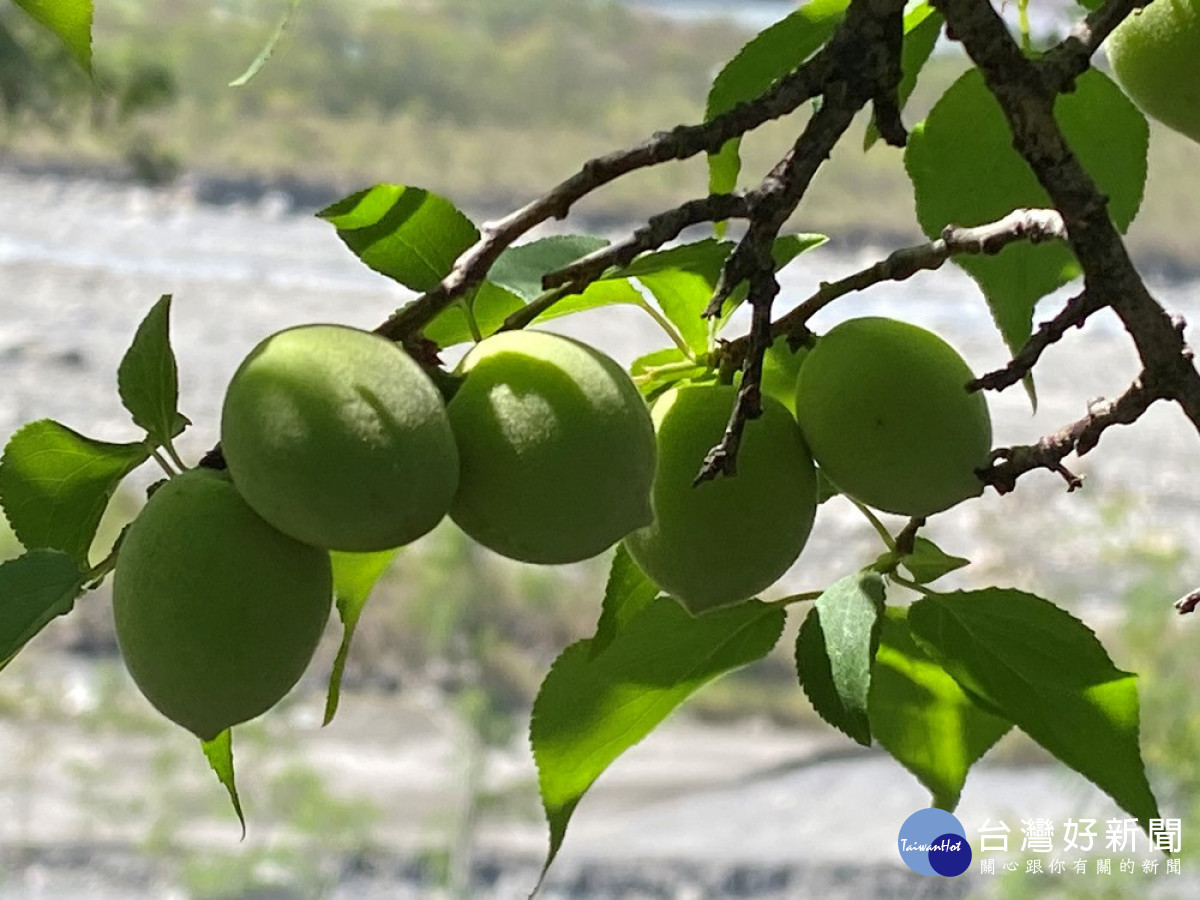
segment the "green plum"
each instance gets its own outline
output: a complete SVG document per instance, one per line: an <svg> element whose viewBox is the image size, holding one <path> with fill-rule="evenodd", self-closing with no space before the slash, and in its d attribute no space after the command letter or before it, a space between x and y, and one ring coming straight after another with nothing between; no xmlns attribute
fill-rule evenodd
<svg viewBox="0 0 1200 900"><path fill-rule="evenodd" d="M879 510L910 516L929 516L983 492L983 484L974 471L986 465L991 447L991 423L984 395L966 389L974 374L956 351L936 334L910 324L882 317L864 317L845 321L820 338L805 360L798 377L796 396L797 419L815 460L829 480L848 496Z"/></svg>
<svg viewBox="0 0 1200 900"><path fill-rule="evenodd" d="M812 529L817 504L817 482L813 463L795 420L784 406L769 396L762 397L762 416L747 423L737 459L737 474L693 485L707 452L721 440L734 404L735 388L711 383L676 386L659 398L651 410L656 429L659 465L653 492L654 522L628 536L624 543L635 562L656 583L694 614L744 601L776 582L798 558Z"/></svg>
<svg viewBox="0 0 1200 900"><path fill-rule="evenodd" d="M465 379L447 407L461 457L460 485L449 516L474 540L507 557L532 563L557 564L579 561L596 555L651 519L649 495L655 468L654 433L648 410L627 373L608 356L573 339L537 331L513 331L492 335L469 352L459 368Z"/></svg>
<svg viewBox="0 0 1200 900"><path fill-rule="evenodd" d="M210 740L229 727L255 717L275 705L298 681L313 655L330 614L332 591L331 561L327 552L294 540L271 527L248 506L225 473L196 468L177 476L158 488L127 531L121 545L112 592L116 634L125 663L137 686L160 712L204 740Z"/></svg>
<svg viewBox="0 0 1200 900"><path fill-rule="evenodd" d="M229 385L222 410L221 447L236 486L253 509L275 527L298 540L326 549L355 552L377 551L406 544L424 535L444 518L458 485L458 453L441 394L417 363L394 343L378 335L338 325L309 325L282 331L263 341L238 368Z"/></svg>
<svg viewBox="0 0 1200 900"><path fill-rule="evenodd" d="M1134 10L1111 34L1106 43L1108 56L1118 82L1128 95L1144 112L1172 129L1200 143L1200 0L1155 0L1143 9Z"/></svg>

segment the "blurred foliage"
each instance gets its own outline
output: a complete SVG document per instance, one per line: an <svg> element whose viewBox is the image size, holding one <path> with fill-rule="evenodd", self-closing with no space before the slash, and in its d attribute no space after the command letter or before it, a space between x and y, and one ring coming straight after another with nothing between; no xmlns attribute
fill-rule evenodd
<svg viewBox="0 0 1200 900"><path fill-rule="evenodd" d="M98 7L94 41L104 115L83 114L87 83L52 40L4 10L21 32L21 44L55 60L22 68L21 87L64 102L0 131L0 152L23 162L110 169L116 164L136 175L166 179L179 167L224 177L274 178L283 176L338 186L330 192L372 181L401 181L479 203L507 203L568 174L580 161L680 121L698 119L711 75L747 36L723 23L689 24L663 20L611 0L436 0L396 3L309 0L301 6L269 62L245 88L227 87L255 56L274 29L284 4L227 0L127 0ZM614 194L616 206L640 198L648 184L656 197L703 184L703 165L654 174ZM109 121L139 101L136 137L97 132L93 119ZM36 71L72 82L71 91L37 85ZM159 157L175 165L155 167Z"/></svg>
<svg viewBox="0 0 1200 900"><path fill-rule="evenodd" d="M81 70L64 46L53 36L36 25L15 5L0 7L0 145L17 145L31 134L46 134L57 140L79 133L102 140L124 159L138 178L153 183L169 181L178 173L178 164L140 124L145 115L169 109L176 101L178 90L172 68L153 56L153 50L132 44L97 57L92 78Z"/></svg>
<svg viewBox="0 0 1200 900"><path fill-rule="evenodd" d="M228 86L260 52L286 7L284 0L110 0L96 10L96 83L93 87L53 38L37 29L10 4L0 10L0 156L28 164L117 170L145 181L166 182L183 170L244 184L307 184L311 207L376 181L418 184L476 210L519 205L577 169L581 162L678 123L700 120L711 78L749 35L720 20L678 21L611 0L305 0L265 68L245 87ZM866 154L852 140L837 149L814 183L796 227L833 234L842 244L919 242L911 189L896 148L879 145ZM1129 238L1138 259L1175 273L1196 271L1191 235L1200 227L1200 209L1178 185L1195 179L1194 145L1181 136L1154 128L1146 202ZM630 176L578 204L578 211L598 223L644 217L707 190L707 167L698 159ZM745 178L764 172L791 146L802 110L745 138ZM937 53L923 72L904 115L908 124L918 122L966 64L953 50Z"/></svg>
<svg viewBox="0 0 1200 900"><path fill-rule="evenodd" d="M645 100L647 91L662 96L700 97L707 88L711 66L737 47L737 37L718 27L691 28L651 23L618 3L587 0L439 0L423 3L376 3L311 0L300 9L277 53L246 90L228 91L225 85L254 57L280 10L267 3L221 3L210 0L150 0L126 7L97 28L99 49L142 47L171 67L186 90L186 100L215 118L293 108L329 115L387 117L399 114L462 124L591 124L608 109Z"/></svg>

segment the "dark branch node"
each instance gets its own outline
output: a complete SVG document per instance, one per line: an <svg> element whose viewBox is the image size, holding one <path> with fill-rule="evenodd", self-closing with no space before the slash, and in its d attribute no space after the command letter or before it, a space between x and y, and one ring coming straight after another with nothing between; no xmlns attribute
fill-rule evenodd
<svg viewBox="0 0 1200 900"><path fill-rule="evenodd" d="M226 469L227 465L223 455L221 446L219 443L205 453L198 463L198 467L211 469L221 471Z"/></svg>
<svg viewBox="0 0 1200 900"><path fill-rule="evenodd" d="M1175 607L1180 615L1193 613L1200 604L1200 589L1191 592L1176 602Z"/></svg>

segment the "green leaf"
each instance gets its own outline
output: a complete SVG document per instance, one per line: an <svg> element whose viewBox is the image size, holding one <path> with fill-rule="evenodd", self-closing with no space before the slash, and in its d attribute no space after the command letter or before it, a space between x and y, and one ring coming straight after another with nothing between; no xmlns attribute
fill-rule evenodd
<svg viewBox="0 0 1200 900"><path fill-rule="evenodd" d="M280 42L301 0L289 0L289 5L278 22L272 34L262 49L244 73L229 83L228 87L240 87L245 85L256 76L273 54L277 46Z"/></svg>
<svg viewBox="0 0 1200 900"><path fill-rule="evenodd" d="M989 713L977 706L952 677L917 645L909 631L905 610L890 606L885 612L872 677L869 705L870 724L874 738L932 793L932 805L951 812L957 806L969 769L1008 731L1013 723Z"/></svg>
<svg viewBox="0 0 1200 900"><path fill-rule="evenodd" d="M609 277L643 277L656 274L684 272L702 275L711 283L715 283L721 268L736 245L731 241L724 241L711 238L704 239L643 254L622 269L613 271Z"/></svg>
<svg viewBox="0 0 1200 900"><path fill-rule="evenodd" d="M419 188L388 184L380 184L350 196L321 211L318 216L333 224L344 243L368 266L413 290L424 292L434 289L451 270L455 260L478 240L478 231L468 218L444 198Z"/></svg>
<svg viewBox="0 0 1200 900"><path fill-rule="evenodd" d="M801 684L814 708L822 718L864 746L871 745L871 733L868 706L873 661L878 641L880 616L884 607L884 582L877 572L864 570L840 579L824 591L809 612L799 631L796 647L796 665Z"/></svg>
<svg viewBox="0 0 1200 900"><path fill-rule="evenodd" d="M678 347L672 346L650 352L636 359L630 366L630 373L633 378L643 377L654 373L654 371L664 366L676 366L690 361Z"/></svg>
<svg viewBox="0 0 1200 900"><path fill-rule="evenodd" d="M328 725L336 715L340 694L340 687L351 643L360 617L371 591L399 553L400 547L381 551L364 553L351 553L336 551L330 553L337 610L343 627L343 636L331 671L324 715L323 725Z"/></svg>
<svg viewBox="0 0 1200 900"><path fill-rule="evenodd" d="M583 293L566 296L538 316L533 321L541 322L571 314L613 304L626 304L639 305L644 302L637 290L627 281L599 281L590 285ZM496 332L508 317L526 305L520 298L506 289L486 280L475 295L471 308L481 335L485 337ZM461 305L456 303L439 313L431 323L422 330L425 336L443 348L475 339Z"/></svg>
<svg viewBox="0 0 1200 900"><path fill-rule="evenodd" d="M907 12L904 18L904 36L901 61L902 77L898 90L899 105L902 111L914 88L921 70L931 55L940 35L944 21L942 15L926 2L921 2ZM873 114L864 139L864 150L868 150L877 142L879 135Z"/></svg>
<svg viewBox="0 0 1200 900"><path fill-rule="evenodd" d="M178 412L178 376L176 359L170 344L169 322L171 295L163 295L151 309L138 328L132 343L118 367L118 386L121 399L136 425L144 429L155 444L163 445L183 431L190 422Z"/></svg>
<svg viewBox="0 0 1200 900"><path fill-rule="evenodd" d="M639 742L695 691L718 676L764 657L776 643L784 625L784 611L753 601L693 618L675 601L666 597L656 600L623 626L600 654L592 654L590 639L573 644L558 658L541 687L531 715L531 742L539 773L539 785L550 829L550 843L543 876L557 854L573 811L591 785L625 750Z"/></svg>
<svg viewBox="0 0 1200 900"><path fill-rule="evenodd" d="M970 564L969 559L948 555L931 541L922 537L916 537L913 552L901 560L901 564L918 584L927 584L951 572Z"/></svg>
<svg viewBox="0 0 1200 900"><path fill-rule="evenodd" d="M760 95L781 77L789 73L824 44L840 21L848 4L848 0L811 0L799 9L761 32L743 47L715 78L708 94L706 113L706 121ZM709 156L710 194L727 193L735 189L740 168L740 141L735 139L726 143L719 152Z"/></svg>
<svg viewBox="0 0 1200 900"><path fill-rule="evenodd" d="M584 235L560 235L540 239L505 250L497 259L488 274L489 281L501 286L526 301L532 301L543 293L542 280L544 276L608 245L609 241L599 237Z"/></svg>
<svg viewBox="0 0 1200 900"><path fill-rule="evenodd" d="M470 303L472 312L481 335L486 336L498 330L509 315L524 307L524 302L509 291L489 282L484 282L476 292ZM433 341L443 348L475 340L462 305L465 301L458 301L443 310L422 330L426 338Z"/></svg>
<svg viewBox="0 0 1200 900"><path fill-rule="evenodd" d="M1012 136L1001 109L975 68L958 79L932 109L926 122L913 130L905 155L906 167L915 189L917 214L923 231L933 239L949 224L972 226L996 220L1021 207L1048 207L1050 200L1027 165L1012 147ZM1145 178L1148 130L1143 116L1107 76L1093 69L1077 78L1075 91L1059 96L1054 112L1076 155L1109 200L1109 213L1122 232L1132 221L1140 205ZM1003 338L1014 354L1031 334L1034 308L1038 299L1078 276L1080 269L1068 247L1058 242L1015 242L993 256L959 256L954 260L980 284Z"/></svg>
<svg viewBox="0 0 1200 900"><path fill-rule="evenodd" d="M723 266L735 245L731 242L710 238L643 255L611 277L634 277L650 291L662 312L676 327L691 349L699 353L706 352L709 342L710 323L701 316L713 296ZM801 253L820 245L828 239L824 235L798 234L779 237L772 247L777 270L782 269ZM715 329L720 330L746 295L743 288L735 292L725 306Z"/></svg>
<svg viewBox="0 0 1200 900"><path fill-rule="evenodd" d="M609 279L593 282L582 293L565 296L540 315L534 320L541 322L560 317L612 305L642 305L646 302L639 291L627 279Z"/></svg>
<svg viewBox="0 0 1200 900"><path fill-rule="evenodd" d="M75 560L65 553L55 550L35 549L0 565L0 660L5 664L54 618L70 612L76 599L85 592L86 574Z"/></svg>
<svg viewBox="0 0 1200 900"><path fill-rule="evenodd" d="M602 606L602 610L595 635L590 641L590 652L593 657L605 650L635 617L650 605L659 595L658 587L638 568L623 543L619 543L613 557Z"/></svg>
<svg viewBox="0 0 1200 900"><path fill-rule="evenodd" d="M16 0L17 5L38 22L56 35L84 70L91 73L92 61L92 35L93 5L92 0Z"/></svg>
<svg viewBox="0 0 1200 900"><path fill-rule="evenodd" d="M201 742L202 749L212 769L227 792L242 829L242 840L246 835L246 822L236 786L232 745L232 729L228 728L211 740Z"/></svg>
<svg viewBox="0 0 1200 900"><path fill-rule="evenodd" d="M660 309L675 326L688 346L697 353L704 353L709 345L711 323L700 315L712 297L715 275L711 281L707 274L684 270L642 275L639 280L651 293Z"/></svg>
<svg viewBox="0 0 1200 900"><path fill-rule="evenodd" d="M1150 819L1158 817L1158 806L1149 786L1139 748L1139 707L1136 676L1117 669L1092 631L1072 615L1041 598L1017 590L993 588L987 590L927 596L910 606L908 620L913 635L925 650L965 689L1010 719L1049 752L1096 784L1148 829Z"/></svg>
<svg viewBox="0 0 1200 900"><path fill-rule="evenodd" d="M112 444L90 439L52 420L38 420L19 429L9 441L0 460L0 503L18 539L28 548L49 548L64 551L83 567L87 566L87 555L105 508L120 481L150 456L151 448L147 443Z"/></svg>

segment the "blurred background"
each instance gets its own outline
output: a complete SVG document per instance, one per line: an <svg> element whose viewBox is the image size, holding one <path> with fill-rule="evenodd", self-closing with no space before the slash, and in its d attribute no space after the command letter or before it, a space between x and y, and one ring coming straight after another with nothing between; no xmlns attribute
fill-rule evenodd
<svg viewBox="0 0 1200 900"><path fill-rule="evenodd" d="M360 265L313 213L331 200L380 180L416 185L444 194L479 222L530 200L592 157L702 115L710 78L751 34L795 8L790 2L522 0L311 0L301 5L273 59L246 88L228 87L258 53L288 5L284 0L111 0L97 8L95 84L10 3L0 10L0 438L44 416L103 440L134 439L115 392L116 366L143 315L162 293L171 293L184 411L195 423L178 445L190 463L214 443L221 394L238 361L267 333L319 319L373 328L408 294ZM194 739L156 714L128 682L115 648L106 589L87 596L71 616L53 623L0 676L0 898L217 898L522 897L536 881L546 839L526 735L530 703L553 658L595 627L608 559L554 569L515 565L481 549L447 523L402 553L369 604L353 647L338 719L322 730L323 691L340 632L334 624L304 682L275 712L236 730L235 751L249 830L245 840ZM1199 675L1193 622L1175 615L1172 601L1200 585L1197 439L1174 409L1158 409L1075 465L1087 488L1069 496L1055 476L1038 472L1003 500L991 494L939 517L928 533L948 551L975 561L947 584L1018 586L1072 609L1100 633L1118 667L1141 673L1143 746L1165 815L1183 818L1182 875L1167 875L1162 857L1140 844L1130 858L1160 860L1155 874L1055 875L1020 871L933 881L906 871L893 848L900 822L929 799L914 778L883 754L855 746L819 722L796 684L790 653L800 614L771 658L706 688L660 730L617 762L582 803L542 895L551 898L983 896L1195 896L1190 832L1200 799L1194 756L1200 717L1190 686ZM843 143L791 224L834 238L785 270L783 308L898 247L922 242L899 152L883 146L861 152L862 121ZM1200 146L1154 128L1146 200L1128 240L1153 290L1169 310L1200 319ZM1116 320L1099 317L1052 349L1038 370L1039 411L1018 392L991 398L998 444L1029 443L1084 414L1088 399L1118 394L1137 373L1136 360ZM1006 820L1019 841L1020 818L1123 818L1112 802L1015 733L1005 738L968 779L959 815L972 839L985 821ZM862 313L894 315L940 331L981 371L1003 364L1006 354L975 285L950 267L836 303L815 326ZM705 192L706 167L698 160L628 178L582 203L558 229L618 236L654 212ZM808 548L773 596L821 587L878 555L877 537L847 504L825 504ZM626 363L666 341L636 308L557 320L552 328L587 339ZM917 122L966 64L948 45L931 60L905 118ZM763 173L789 143L804 112L745 141L745 173ZM146 469L114 499L97 554L136 512L153 472ZM1035 21L1048 38L1074 13L1066 3L1046 4ZM19 552L0 521L0 559Z"/></svg>

